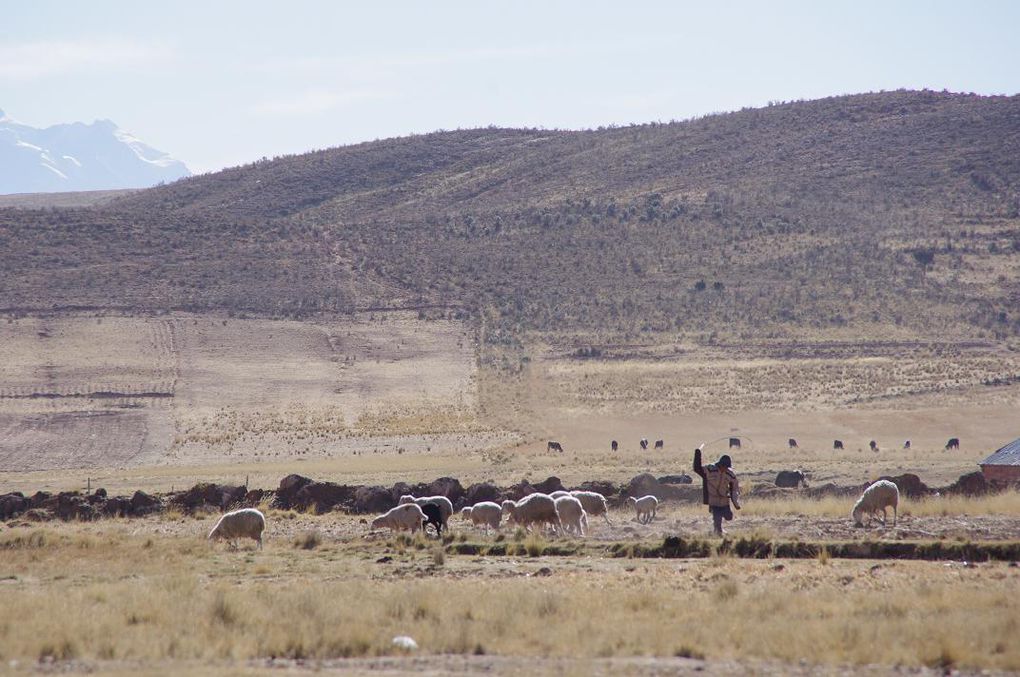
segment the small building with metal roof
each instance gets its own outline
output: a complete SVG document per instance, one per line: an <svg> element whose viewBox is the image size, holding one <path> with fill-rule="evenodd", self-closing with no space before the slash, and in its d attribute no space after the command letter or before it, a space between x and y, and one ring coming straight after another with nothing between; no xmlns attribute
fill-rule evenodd
<svg viewBox="0 0 1020 677"><path fill-rule="evenodd" d="M985 478L990 484L1007 484L1020 482L1020 437L1002 447L979 463Z"/></svg>

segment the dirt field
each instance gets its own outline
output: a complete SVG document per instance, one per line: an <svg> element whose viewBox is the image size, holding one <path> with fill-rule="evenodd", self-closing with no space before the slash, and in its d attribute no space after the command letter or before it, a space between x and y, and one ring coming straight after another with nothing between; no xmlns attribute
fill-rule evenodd
<svg viewBox="0 0 1020 677"><path fill-rule="evenodd" d="M477 398L473 337L460 322L421 322L409 314L367 315L344 322L320 323L187 317L156 318L92 317L12 319L0 325L0 472L202 464L351 455L365 450L431 447L426 435L489 433L474 417ZM479 438L474 446L488 446L490 438Z"/></svg>

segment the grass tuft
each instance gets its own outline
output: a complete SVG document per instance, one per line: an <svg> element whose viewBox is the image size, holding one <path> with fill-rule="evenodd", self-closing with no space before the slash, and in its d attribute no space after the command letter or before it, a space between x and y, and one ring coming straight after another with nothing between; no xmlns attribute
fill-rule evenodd
<svg viewBox="0 0 1020 677"><path fill-rule="evenodd" d="M313 550L323 543L323 539L320 533L316 530L310 530L312 531L307 531L295 538L294 543L294 547L306 550Z"/></svg>

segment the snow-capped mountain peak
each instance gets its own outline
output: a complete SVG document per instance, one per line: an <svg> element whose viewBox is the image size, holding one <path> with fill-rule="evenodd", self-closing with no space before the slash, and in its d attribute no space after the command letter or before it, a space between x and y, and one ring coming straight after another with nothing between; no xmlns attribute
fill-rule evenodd
<svg viewBox="0 0 1020 677"><path fill-rule="evenodd" d="M98 120L90 124L81 123L61 124L41 129L18 123L0 109L0 194L12 193L74 191L148 187L161 182L167 182L192 175L186 166L166 153L150 147L109 120Z"/></svg>

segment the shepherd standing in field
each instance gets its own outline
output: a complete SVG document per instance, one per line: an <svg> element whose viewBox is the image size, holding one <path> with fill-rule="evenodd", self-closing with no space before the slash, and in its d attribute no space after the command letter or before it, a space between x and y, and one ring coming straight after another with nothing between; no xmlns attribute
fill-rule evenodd
<svg viewBox="0 0 1020 677"><path fill-rule="evenodd" d="M724 453L715 464L702 465L702 449L699 445L694 454L693 471L703 478L703 503L708 505L713 518L713 525L714 533L718 535L724 535L722 524L724 519L728 521L733 520L733 515L730 505L731 500L734 508L740 510L739 497L739 484L736 476L732 469L732 462L730 456Z"/></svg>

